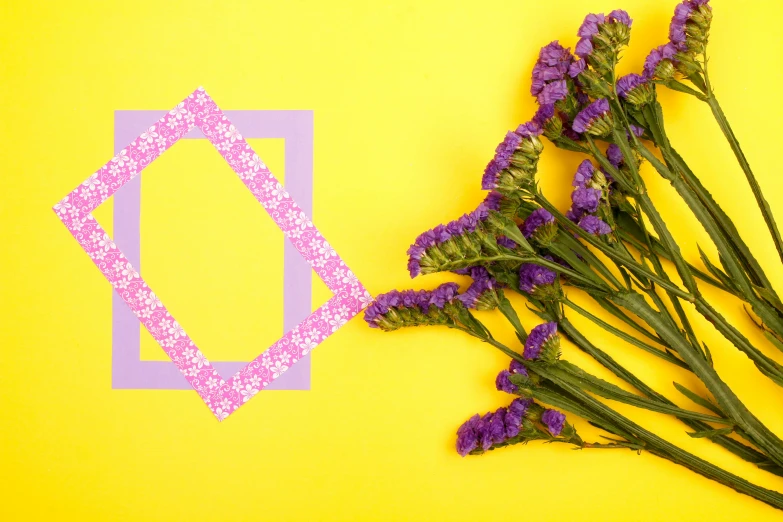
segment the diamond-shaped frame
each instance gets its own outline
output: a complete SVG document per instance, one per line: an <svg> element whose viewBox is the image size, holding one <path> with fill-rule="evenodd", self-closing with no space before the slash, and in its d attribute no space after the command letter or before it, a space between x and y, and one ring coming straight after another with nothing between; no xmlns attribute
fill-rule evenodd
<svg viewBox="0 0 783 522"><path fill-rule="evenodd" d="M223 420L272 382L365 307L371 298L359 281L260 159L203 88L200 87L53 207L54 211L122 298L219 420ZM334 295L323 305L228 380L222 378L90 213L190 131L195 126L210 141L299 252Z"/></svg>

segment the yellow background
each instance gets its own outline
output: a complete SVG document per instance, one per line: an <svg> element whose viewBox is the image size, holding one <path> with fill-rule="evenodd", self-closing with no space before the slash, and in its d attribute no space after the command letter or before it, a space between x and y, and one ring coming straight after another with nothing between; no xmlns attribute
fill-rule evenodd
<svg viewBox="0 0 783 522"><path fill-rule="evenodd" d="M409 282L404 250L420 231L472 209L484 196L478 189L481 171L504 132L529 118L536 106L526 91L538 48L556 38L573 47L583 14L624 7L635 20L631 45L621 65L622 72L638 71L649 48L664 42L675 1L341 2L330 1L174 2L135 0L128 2L4 2L0 8L0 401L0 520L602 520L772 520L781 513L656 457L625 452L572 451L564 446L531 444L462 460L453 451L456 428L467 416L502 406L508 399L493 389L494 376L507 362L501 354L451 331L421 329L382 335L356 318L314 352L311 392L264 392L224 423L217 423L194 392L110 390L111 288L51 211L51 206L112 156L114 109L168 109L202 84L223 109L313 109L315 116L314 222L373 293L406 286L431 286L446 279L438 276ZM253 356L280 334L282 241L266 217L205 142L180 143L144 174L144 274L210 359ZM779 2L714 1L711 72L716 91L774 209L783 223L780 123L783 119L780 27L783 15ZM781 290L783 274L744 179L706 107L680 94L661 93L673 142L728 211ZM703 322L697 326L716 358L716 366L754 412L783 435L783 393ZM753 468L703 440L691 440L677 421L617 406L665 437L762 485L783 491L783 481ZM714 255L708 240L667 186L648 171L649 185L690 260L697 261L696 240ZM693 382L577 320L599 342L651 384L679 402L670 382ZM563 208L568 204L567 182L581 158L548 149L541 163L542 188ZM284 167L281 142L252 142L282 178ZM737 302L721 299L720 308L747 331L751 326ZM564 346L565 357L594 369L572 346ZM779 362L783 357L753 332L752 339ZM316 284L312 305L324 303L329 293ZM110 228L110 202L96 214ZM198 212L189 202L218 195ZM143 356L161 358L147 338ZM204 274L203 288L188 282ZM585 437L595 433L577 422Z"/></svg>

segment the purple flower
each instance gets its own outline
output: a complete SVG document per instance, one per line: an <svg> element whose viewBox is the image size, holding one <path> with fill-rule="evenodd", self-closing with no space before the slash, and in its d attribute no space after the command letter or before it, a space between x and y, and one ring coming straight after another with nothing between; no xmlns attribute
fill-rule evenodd
<svg viewBox="0 0 783 522"><path fill-rule="evenodd" d="M553 81L546 84L538 95L538 102L541 104L553 104L558 101L565 99L568 95L568 87L565 80L556 80L558 81Z"/></svg>
<svg viewBox="0 0 783 522"><path fill-rule="evenodd" d="M595 171L594 167L590 160L584 160L578 167L573 180L572 185L576 187L585 188L586 184L591 181L592 178ZM598 194L599 198L600 198L600 193Z"/></svg>
<svg viewBox="0 0 783 522"><path fill-rule="evenodd" d="M495 158L502 164L508 165L508 162L513 154L520 145L522 138L514 132L508 131L504 139L496 148L496 153Z"/></svg>
<svg viewBox="0 0 783 522"><path fill-rule="evenodd" d="M536 121L532 120L524 124L520 124L516 130L516 134L524 138L529 138L535 136L539 136L542 132L542 126Z"/></svg>
<svg viewBox="0 0 783 522"><path fill-rule="evenodd" d="M523 355L524 359L533 360L537 359L540 355L544 345L557 336L557 322L546 322L538 325L531 330L525 344Z"/></svg>
<svg viewBox="0 0 783 522"><path fill-rule="evenodd" d="M599 14L588 14L579 28L577 32L577 35L584 38L590 38L599 32L598 25L605 23L605 16L601 13Z"/></svg>
<svg viewBox="0 0 783 522"><path fill-rule="evenodd" d="M518 245L512 240L505 236L498 236L496 239L498 245L512 250L516 249Z"/></svg>
<svg viewBox="0 0 783 522"><path fill-rule="evenodd" d="M637 137L641 137L645 134L645 129L641 127L634 124L630 124L630 129L633 134Z"/></svg>
<svg viewBox="0 0 783 522"><path fill-rule="evenodd" d="M612 10L607 17L607 21L613 23L622 23L630 28L632 24L632 20L627 12L623 10L617 9L619 10Z"/></svg>
<svg viewBox="0 0 783 522"><path fill-rule="evenodd" d="M478 442L483 451L487 451L493 444L491 431L490 430L490 422L493 416L493 413L489 412L482 416L476 426L476 430L478 437Z"/></svg>
<svg viewBox="0 0 783 522"><path fill-rule="evenodd" d="M592 213L597 211L601 198L603 192L599 189L588 188L582 187L578 187L572 192L571 197L573 204L573 208L583 210L588 213Z"/></svg>
<svg viewBox="0 0 783 522"><path fill-rule="evenodd" d="M486 167L482 180L482 188L485 190L491 190L496 188L498 175L505 169L509 167L511 157L519 146L523 137L518 134L510 131L508 131L502 142L495 148L495 154Z"/></svg>
<svg viewBox="0 0 783 522"><path fill-rule="evenodd" d="M558 41L554 41L549 44L541 48L538 59L532 71L532 78L531 95L538 96L548 82L563 79L568 70L572 60L572 56L569 49L561 46Z"/></svg>
<svg viewBox="0 0 783 522"><path fill-rule="evenodd" d="M624 157L619 147L615 144L610 144L606 151L606 155L610 163L618 169L624 161Z"/></svg>
<svg viewBox="0 0 783 522"><path fill-rule="evenodd" d="M574 120L572 127L575 132L583 133L592 126L596 119L610 112L610 109L608 100L602 98L595 101L589 105L578 114Z"/></svg>
<svg viewBox="0 0 783 522"><path fill-rule="evenodd" d="M540 49L538 63L540 63L550 67L554 67L561 71L561 75L565 73L571 60L570 50L568 48L564 48L556 39Z"/></svg>
<svg viewBox="0 0 783 522"><path fill-rule="evenodd" d="M584 209L576 208L572 206L565 214L566 218L575 223L577 223L581 217L585 214Z"/></svg>
<svg viewBox="0 0 783 522"><path fill-rule="evenodd" d="M458 452L463 458L478 447L478 434L477 429L480 422L480 417L477 413L460 426L460 427L457 431L457 439L456 448Z"/></svg>
<svg viewBox="0 0 783 522"><path fill-rule="evenodd" d="M536 230L540 227L550 223L554 223L555 219L550 212L543 208L538 208L531 213L524 222L521 228L522 233L526 238L530 238Z"/></svg>
<svg viewBox="0 0 783 522"><path fill-rule="evenodd" d="M573 62L570 66L568 71L568 75L572 78L576 78L579 74L585 70L586 66L586 60L583 58ZM576 53L581 56L579 52L578 46L577 45ZM592 45L590 45L591 49L592 49Z"/></svg>
<svg viewBox="0 0 783 522"><path fill-rule="evenodd" d="M493 413L489 420L489 424L488 428L491 440L495 444L500 444L506 440L505 420L506 412L506 408L501 407Z"/></svg>
<svg viewBox="0 0 783 522"><path fill-rule="evenodd" d="M510 373L515 374L519 374L528 377L528 373L526 368L524 364L513 358L510 363L509 368Z"/></svg>
<svg viewBox="0 0 783 522"><path fill-rule="evenodd" d="M542 423L546 425L550 433L554 436L560 435L564 426L565 420L565 415L557 410L548 409L542 414L541 419Z"/></svg>
<svg viewBox="0 0 783 522"><path fill-rule="evenodd" d="M506 436L510 438L517 436L519 433L523 417L525 416L529 407L533 403L532 399L527 399L517 398L508 406L505 418Z"/></svg>
<svg viewBox="0 0 783 522"><path fill-rule="evenodd" d="M587 232L594 235L605 235L613 232L610 226L598 217L591 215L585 215L578 221L578 226Z"/></svg>
<svg viewBox="0 0 783 522"><path fill-rule="evenodd" d="M675 55L677 54L677 48L671 42L664 45L659 46L653 49L646 58L643 73L647 79L652 79L655 75L656 69L662 60L669 60L676 65Z"/></svg>
<svg viewBox="0 0 783 522"><path fill-rule="evenodd" d="M557 273L545 267L531 263L526 263L521 265L519 274L520 276L520 281L519 285L521 290L527 293L532 293L536 288L547 285L553 285L557 277Z"/></svg>
<svg viewBox="0 0 783 522"><path fill-rule="evenodd" d="M588 38L581 38L578 42L575 48L575 54L583 60L593 52L593 46L591 40Z"/></svg>
<svg viewBox="0 0 783 522"><path fill-rule="evenodd" d="M535 123L539 129L543 128L547 122L555 116L555 108L554 104L542 104L539 108L530 123ZM517 131L519 134L519 129Z"/></svg>
<svg viewBox="0 0 783 522"><path fill-rule="evenodd" d="M648 82L646 79L640 75L633 73L630 74L626 75L617 80L616 87L617 94L621 97L626 98L629 92Z"/></svg>
<svg viewBox="0 0 783 522"><path fill-rule="evenodd" d="M511 383L510 378L509 380L510 372L507 370L502 370L497 376L495 384L498 391L502 391L506 393L513 394L517 393L517 386Z"/></svg>
<svg viewBox="0 0 783 522"><path fill-rule="evenodd" d="M457 296L457 298L467 308L473 309L477 307L480 298L487 292L494 290L497 286L497 282L490 275L484 267L471 267L470 274L474 280L466 292Z"/></svg>
<svg viewBox="0 0 783 522"><path fill-rule="evenodd" d="M500 207L500 203L503 198L502 194L496 191L491 191L486 197L482 203L483 206L488 210L493 210L497 211Z"/></svg>
<svg viewBox="0 0 783 522"><path fill-rule="evenodd" d="M458 293L459 285L455 283L452 282L448 283L444 283L431 292L431 296L428 303L442 310L446 304L452 302L457 297Z"/></svg>

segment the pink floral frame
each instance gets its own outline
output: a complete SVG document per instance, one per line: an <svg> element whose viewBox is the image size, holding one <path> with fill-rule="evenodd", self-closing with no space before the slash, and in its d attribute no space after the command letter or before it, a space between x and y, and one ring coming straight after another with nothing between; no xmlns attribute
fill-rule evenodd
<svg viewBox="0 0 783 522"><path fill-rule="evenodd" d="M54 211L144 326L156 340L220 422L235 411L363 309L370 302L370 295L312 223L205 91L199 88L137 138L79 186L54 206ZM221 377L90 213L190 131L195 126L199 128L261 204L297 250L331 291L334 296L228 380Z"/></svg>

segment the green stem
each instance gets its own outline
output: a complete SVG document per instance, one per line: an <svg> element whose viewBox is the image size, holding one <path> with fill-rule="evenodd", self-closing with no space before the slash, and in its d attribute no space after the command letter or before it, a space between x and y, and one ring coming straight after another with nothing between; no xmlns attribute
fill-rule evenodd
<svg viewBox="0 0 783 522"><path fill-rule="evenodd" d="M598 362L618 377L638 390L645 395L660 402L672 404L666 397L658 393L618 363L610 356L595 346L566 318L562 317L559 322L560 329L576 346L590 355ZM783 469L772 462L762 453L726 435L708 436L712 442L725 448L745 460L755 464L760 468L777 475L783 475ZM695 431L705 431L710 430L711 426L705 423L678 417L681 421Z"/></svg>
<svg viewBox="0 0 783 522"><path fill-rule="evenodd" d="M563 216L547 199L539 194L535 196L540 205L552 214L557 220L562 225L570 232L575 233L592 246L594 246L611 259L621 264L633 272L647 278L686 301L693 302L694 297L673 284L660 278L654 273L631 258L620 254L613 249L609 248L597 238L588 233Z"/></svg>
<svg viewBox="0 0 783 522"><path fill-rule="evenodd" d="M732 130L725 115L711 90L710 90L706 100L717 122L728 142L744 173L763 216L768 229L772 237L780 258L783 262L783 241L774 219L770 206L764 197L760 187L742 150L737 139Z"/></svg>
<svg viewBox="0 0 783 522"><path fill-rule="evenodd" d="M702 381L715 398L723 411L750 437L753 442L779 466L783 466L783 442L754 416L720 377L701 352L697 352L678 332L672 329L669 324L638 295L618 293L612 297L615 302L637 315L653 328L671 345Z"/></svg>
<svg viewBox="0 0 783 522"><path fill-rule="evenodd" d="M629 343L668 362L689 370L688 366L683 362L666 351L659 349L632 336L615 327L586 310L570 300L566 298L563 303L581 315L589 319L608 332Z"/></svg>
<svg viewBox="0 0 783 522"><path fill-rule="evenodd" d="M612 431L620 434L632 442L637 441L644 443L644 448L657 456L664 458L729 487L739 492L750 496L779 509L783 509L783 497L780 493L757 486L706 461L676 446L648 431L639 425L610 408L579 388L567 382L563 382L556 378L553 384L564 391L566 396L557 393L547 392L546 388L536 388L532 390L535 398L552 405L569 411L586 419L595 421L601 426L607 426ZM489 343L513 358L523 361L521 356L509 348L493 339L488 339ZM568 394L573 399L567 399Z"/></svg>

